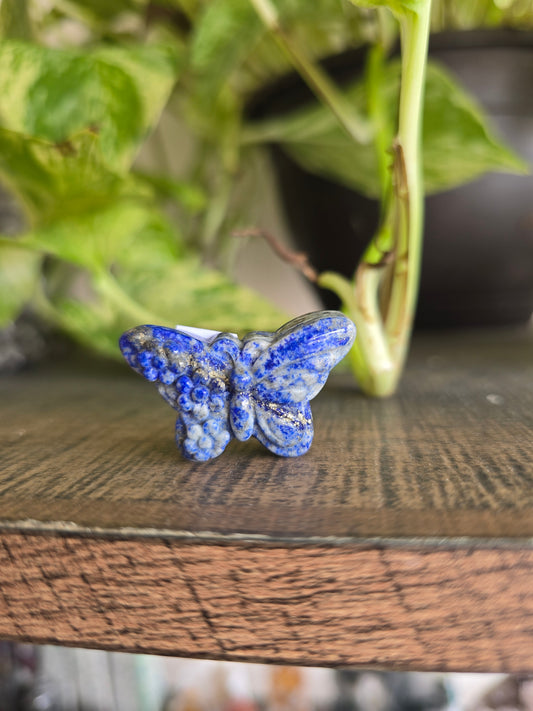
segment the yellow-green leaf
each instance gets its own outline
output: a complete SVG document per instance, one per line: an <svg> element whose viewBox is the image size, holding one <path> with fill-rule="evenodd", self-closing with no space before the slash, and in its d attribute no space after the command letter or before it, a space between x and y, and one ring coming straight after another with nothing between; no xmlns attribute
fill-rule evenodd
<svg viewBox="0 0 533 711"><path fill-rule="evenodd" d="M427 71L423 126L423 163L425 188L428 193L438 192L472 180L488 171L527 173L528 165L499 139L482 110L473 99L444 68L430 62ZM284 117L253 127L249 134L252 140L262 139L279 143L289 155L308 170L353 188L370 197L379 197L380 187L375 150L371 144L360 144L350 139L327 108L315 105ZM393 60L385 68L379 90L385 106L391 135L396 124L400 76L399 62ZM348 89L348 100L363 114L368 103L367 88L363 80Z"/></svg>
<svg viewBox="0 0 533 711"><path fill-rule="evenodd" d="M0 328L4 327L18 315L22 309L30 300L34 291L39 271L41 258L39 254L18 247L2 245L0 249Z"/></svg>
<svg viewBox="0 0 533 711"><path fill-rule="evenodd" d="M133 190L134 186L112 171L105 165L100 145L100 136L90 131L84 131L60 143L55 143L0 128L0 177L24 205L34 224L47 223L57 218L101 207L116 198L120 191L129 189Z"/></svg>
<svg viewBox="0 0 533 711"><path fill-rule="evenodd" d="M175 52L167 46L97 48L90 51L52 49L21 41L10 40L0 43L0 121L5 128L55 142L62 142L80 130L89 129L99 134L105 160L113 170L124 171L129 167L145 135L158 119L175 83L179 62Z"/></svg>

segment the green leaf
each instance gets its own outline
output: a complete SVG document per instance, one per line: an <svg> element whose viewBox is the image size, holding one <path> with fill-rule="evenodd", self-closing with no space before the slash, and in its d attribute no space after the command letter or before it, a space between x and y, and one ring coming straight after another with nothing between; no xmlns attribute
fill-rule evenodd
<svg viewBox="0 0 533 711"><path fill-rule="evenodd" d="M372 8L383 7L387 8L396 15L399 16L403 15L407 12L413 12L418 13L424 4L429 4L430 0L350 0L355 6L363 8Z"/></svg>
<svg viewBox="0 0 533 711"><path fill-rule="evenodd" d="M115 170L127 170L148 130L158 118L173 87L177 73L178 59L168 47L98 48L88 52L52 49L14 40L0 44L0 118L5 128L60 143L78 131L89 128L99 133L106 162Z"/></svg>
<svg viewBox="0 0 533 711"><path fill-rule="evenodd" d="M248 142L277 142L298 163L307 170L353 188L373 197L380 195L380 187L375 150L371 142L365 144L355 143L340 126L337 120L330 110L314 102L310 107L292 113L284 117L249 126L243 134L243 141ZM347 91L347 99L359 115L365 115L367 100L364 82L359 82ZM389 100L388 96L384 100L387 104ZM396 95L391 100L396 102Z"/></svg>
<svg viewBox="0 0 533 711"><path fill-rule="evenodd" d="M433 63L428 68L424 115L423 139L424 151L424 179L427 192L439 192L472 180L486 172L495 171L522 173L530 172L528 165L500 140L492 130L482 110L470 96L457 83L445 69Z"/></svg>
<svg viewBox="0 0 533 711"><path fill-rule="evenodd" d="M1 245L0 250L0 328L4 327L18 315L22 309L31 299L39 273L41 259L40 255L16 246Z"/></svg>
<svg viewBox="0 0 533 711"><path fill-rule="evenodd" d="M277 328L286 317L251 290L234 284L223 273L204 267L196 256L186 251L179 236L159 211L130 201L124 201L99 212L72 217L26 235L20 240L27 248L53 256L84 271L89 279L92 298L80 300L62 288L53 290L46 310L53 319L75 337L101 352L118 355L116 343L121 332L135 324L148 322L171 326L177 322L219 330L251 330Z"/></svg>
<svg viewBox="0 0 533 711"><path fill-rule="evenodd" d="M201 94L217 93L233 70L245 59L264 32L262 24L249 0L211 0L197 23L192 39L191 52L191 66L196 73L201 84Z"/></svg>
<svg viewBox="0 0 533 711"><path fill-rule="evenodd" d="M198 213L206 208L208 199L206 193L199 184L193 182L188 180L182 180L171 177L151 174L137 171L135 174L137 178L154 188L160 197L175 200L191 213L194 214Z"/></svg>
<svg viewBox="0 0 533 711"><path fill-rule="evenodd" d="M90 18L106 21L111 20L123 12L138 10L141 5L147 3L142 3L137 0L63 0L66 7L72 6L78 8L81 15Z"/></svg>
<svg viewBox="0 0 533 711"><path fill-rule="evenodd" d="M476 103L446 70L430 62L427 72L424 111L423 144L423 162L425 189L429 193L445 190L472 180L488 171L527 172L528 166L496 137L482 111ZM357 144L345 134L329 111L315 105L281 119L250 127L244 138L249 141L276 141L305 169L355 189L370 197L379 197L380 189L375 151L372 145ZM399 91L400 71L399 62L393 60L384 68L382 85L379 90L388 112L388 121L392 129L395 125ZM364 113L368 100L365 83L360 81L348 90L348 98L359 112Z"/></svg>
<svg viewBox="0 0 533 711"><path fill-rule="evenodd" d="M32 31L31 24L28 12L28 5L27 0L2 0L0 3L0 36L6 38L30 39L32 35Z"/></svg>
<svg viewBox="0 0 533 711"><path fill-rule="evenodd" d="M115 268L120 264L138 263L140 269L141 265L146 269L162 269L166 261L175 260L181 251L176 238L157 211L138 202L124 200L115 202L105 209L91 211L65 219L55 221L49 225L33 231L20 238L20 242L30 248L49 254L96 273L104 269ZM164 230L157 230L157 219L166 226Z"/></svg>
<svg viewBox="0 0 533 711"><path fill-rule="evenodd" d="M305 0L275 0L275 5L284 23L287 22L299 22L311 24L320 21L324 22L333 21L338 21L345 13L345 4L344 0L315 0L312 4Z"/></svg>
<svg viewBox="0 0 533 711"><path fill-rule="evenodd" d="M138 318L127 308L121 308L116 292L129 296L127 289L132 288L140 276L138 272L122 273L120 277L106 277L106 283L94 279L92 299L79 300L63 294L55 295L47 309L48 313L58 325L86 346L105 355L121 358L118 346L118 339L125 330L141 323L151 323L172 327L179 323L216 330L245 333L251 330L274 330L287 320L287 315L271 306L267 301L251 290L235 284L219 272L204 268L195 257L168 264L164 273L145 274L142 287L135 286L133 297L139 308ZM109 289L109 280L113 280L113 288Z"/></svg>
<svg viewBox="0 0 533 711"><path fill-rule="evenodd" d="M126 47L101 47L94 51L92 55L97 62L122 69L133 81L138 95L141 108L141 122L143 133L151 128L157 121L173 89L179 75L183 61L182 52L176 44L167 42L154 45L133 45Z"/></svg>
<svg viewBox="0 0 533 711"><path fill-rule="evenodd" d="M137 271L121 274L121 281L127 289L136 292L141 303L157 308L169 326L178 323L217 330L246 332L252 330L270 330L278 328L286 319L286 315L274 307L265 299L249 288L236 284L221 272L203 265L197 256L189 254L187 257L168 265L164 272L149 278Z"/></svg>
<svg viewBox="0 0 533 711"><path fill-rule="evenodd" d="M112 172L104 165L99 136L89 131L84 131L59 144L31 137L12 131L0 129L0 178L19 198L36 224L45 223L57 218L102 206L113 200L121 192L134 186Z"/></svg>

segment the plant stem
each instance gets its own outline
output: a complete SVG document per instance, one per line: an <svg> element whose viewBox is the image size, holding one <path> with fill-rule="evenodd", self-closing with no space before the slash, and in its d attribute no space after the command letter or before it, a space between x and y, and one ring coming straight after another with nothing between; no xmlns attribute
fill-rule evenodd
<svg viewBox="0 0 533 711"><path fill-rule="evenodd" d="M322 103L334 114L339 123L352 139L360 143L368 143L371 139L372 135L369 123L348 106L343 96L322 70L315 64L311 60L292 38L286 35L281 26L276 8L270 0L249 0L263 22L296 69Z"/></svg>
<svg viewBox="0 0 533 711"><path fill-rule="evenodd" d="M340 296L345 310L355 323L357 328L357 338L350 352L350 364L360 386L365 393L376 396L388 395L392 386L390 382L394 380L395 371L383 330L378 301L379 284L381 277L381 270L369 264L363 264L358 267L356 289L352 283L336 273L326 272L320 275L318 281L319 285L332 290Z"/></svg>
<svg viewBox="0 0 533 711"><path fill-rule="evenodd" d="M327 273L320 275L318 282L321 286L332 289L341 297L345 309L356 323L358 335L351 354L352 369L363 390L370 395L385 396L394 393L402 373L410 339L418 289L422 244L423 214L423 188L420 151L423 92L427 54L431 0L421 0L413 10L401 5L397 13L400 24L402 52L402 67L398 130L393 146L394 152L392 190L387 168L386 149L388 141L385 113L379 93L383 51L378 45L371 53L368 66L367 83L372 132L364 121L357 120L354 131L353 115L345 106L343 97L322 73L282 31L276 9L270 0L250 0L259 15L300 73L318 97L332 112L354 141L365 142L373 136L377 151L382 193L382 222L356 270L353 284L337 274Z"/></svg>
<svg viewBox="0 0 533 711"><path fill-rule="evenodd" d="M386 326L387 336L399 379L403 368L409 344L416 305L419 282L422 251L424 202L421 150L421 135L423 108L423 94L428 43L431 2L427 0L417 12L408 12L400 19L402 50L402 78L399 113L398 141L399 151L395 159L400 162L397 182L405 181L405 185L396 185L399 216L400 221L404 212L406 224L400 229ZM405 198L407 205L402 204Z"/></svg>
<svg viewBox="0 0 533 711"><path fill-rule="evenodd" d="M431 0L426 0L419 5L417 11L403 10L400 16L402 51L402 68L398 132L394 142L393 181L392 190L386 190L382 182L385 199L381 225L356 270L353 284L336 282L329 273L319 276L319 283L337 292L341 298L345 308L356 324L358 335L351 354L352 369L363 391L374 396L387 396L395 391L402 373L409 343L416 304L421 260L423 220L423 187L420 151L423 89L424 85ZM378 126L376 145L378 152L383 150L383 127ZM376 80L376 66L369 66L369 80ZM375 119L379 117L379 105L374 104ZM377 99L371 94L371 102Z"/></svg>
<svg viewBox="0 0 533 711"><path fill-rule="evenodd" d="M376 152L381 191L382 204L384 204L390 184L390 175L388 150L392 137L388 130L388 124L384 100L381 89L382 83L381 78L384 66L385 54L383 45L379 43L373 46L369 51L368 55L365 81L368 99L368 113L374 128L374 141Z"/></svg>

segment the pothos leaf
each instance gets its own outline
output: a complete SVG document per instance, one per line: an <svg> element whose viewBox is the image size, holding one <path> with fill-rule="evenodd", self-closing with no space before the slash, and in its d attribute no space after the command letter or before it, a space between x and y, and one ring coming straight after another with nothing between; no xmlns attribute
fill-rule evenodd
<svg viewBox="0 0 533 711"><path fill-rule="evenodd" d="M98 48L88 52L52 49L20 41L9 40L0 43L0 119L5 128L55 142L62 142L75 133L85 129L90 129L99 133L106 162L113 170L124 171L129 167L144 136L157 119L168 98L176 79L179 61L170 47Z"/></svg>
<svg viewBox="0 0 533 711"><path fill-rule="evenodd" d="M123 12L137 10L142 3L137 0L66 0L66 6L74 6L79 8L80 12L84 15L106 21L110 20Z"/></svg>
<svg viewBox="0 0 533 711"><path fill-rule="evenodd" d="M467 92L459 86L450 73L442 67L432 63L429 68L425 95L423 136L424 156L424 176L425 184L429 192L436 192L450 188L473 179L488 171L523 173L529 172L529 166L497 137L481 109Z"/></svg>
<svg viewBox="0 0 533 711"><path fill-rule="evenodd" d="M63 217L103 206L113 200L122 191L136 189L132 181L127 181L105 166L100 144L100 136L91 131L83 131L60 143L55 143L0 128L0 177L25 206L35 224L47 223L58 217Z"/></svg>
<svg viewBox="0 0 533 711"><path fill-rule="evenodd" d="M50 294L49 310L58 324L92 347L103 352L118 355L117 340L122 331L141 322L152 322L170 326L178 322L220 330L276 329L284 319L284 315L251 290L235 284L221 272L203 266L198 258L186 251L179 236L160 211L132 201L122 201L104 210L87 215L78 215L25 235L20 241L27 247L48 254L84 270L90 281L92 297L82 302L62 290Z"/></svg>
<svg viewBox="0 0 533 711"><path fill-rule="evenodd" d="M217 93L232 71L247 55L264 32L260 19L249 0L212 0L207 6L196 26L191 45L191 66L197 75L201 94Z"/></svg>
<svg viewBox="0 0 533 711"><path fill-rule="evenodd" d="M179 244L168 228L164 231L161 238L153 227L160 213L137 202L123 200L117 201L103 209L90 211L61 220L56 220L19 238L22 244L94 272L115 267L121 261L127 263L132 260L138 260L147 270L154 267L160 268L167 259L174 260L179 254ZM139 238L143 235L145 242Z"/></svg>
<svg viewBox="0 0 533 711"><path fill-rule="evenodd" d="M444 190L472 180L487 171L527 172L528 166L494 135L487 119L474 100L445 69L430 62L427 69L423 131L423 163L425 188L428 193ZM380 188L374 146L356 143L347 136L330 113L325 108L316 105L253 128L253 133L280 144L284 150L306 169L353 188L371 197L379 197ZM393 133L396 122L400 77L399 61L392 61L386 66L379 89L388 113L387 120ZM363 114L367 105L367 86L360 80L348 90L349 101Z"/></svg>
<svg viewBox="0 0 533 711"><path fill-rule="evenodd" d="M191 213L194 214L198 213L205 209L207 205L207 194L198 183L192 181L138 171L135 174L140 181L143 181L153 188L160 197L174 200Z"/></svg>
<svg viewBox="0 0 533 711"><path fill-rule="evenodd" d="M31 299L39 273L41 258L39 254L16 246L2 245L0 249L0 328L4 327L17 316L22 309Z"/></svg>
<svg viewBox="0 0 533 711"><path fill-rule="evenodd" d="M156 305L168 325L178 322L210 329L229 331L272 330L278 328L287 316L277 309L251 289L234 283L223 272L204 266L196 255L189 255L168 265L164 272L150 279L137 270L126 270L119 276L126 289L134 290L143 304Z"/></svg>
<svg viewBox="0 0 533 711"><path fill-rule="evenodd" d="M0 36L4 38L14 38L29 39L32 35L31 23L29 17L27 0L4 0L0 4Z"/></svg>
<svg viewBox="0 0 533 711"><path fill-rule="evenodd" d="M387 8L396 15L401 15L407 12L413 12L418 13L423 6L429 4L431 0L349 0L355 5L362 8L370 8L383 7Z"/></svg>
<svg viewBox="0 0 533 711"><path fill-rule="evenodd" d="M117 343L121 333L139 323L150 322L172 327L178 322L215 330L245 333L251 330L274 330L287 320L287 315L271 306L268 302L250 289L235 284L220 272L203 267L194 256L168 264L163 272L154 271L142 274L135 270L121 271L121 275L105 277L114 280L112 290L107 281L96 278L92 283L92 298L81 300L67 296L63 291L51 300L50 308L55 322L75 338L92 349L109 356L121 358ZM134 299L140 308L137 318L128 308L121 308L112 292L118 287L119 291Z"/></svg>

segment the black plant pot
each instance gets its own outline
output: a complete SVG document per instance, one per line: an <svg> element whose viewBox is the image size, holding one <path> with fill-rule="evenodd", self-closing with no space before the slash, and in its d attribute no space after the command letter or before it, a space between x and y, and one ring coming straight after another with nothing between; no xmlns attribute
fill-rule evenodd
<svg viewBox="0 0 533 711"><path fill-rule="evenodd" d="M526 323L533 311L533 177L491 173L464 186L426 198L425 237L419 303L416 320L418 327L445 327ZM533 165L533 34L513 31L480 31L435 35L430 42L431 56L449 68L482 105L499 133L523 158ZM349 277L377 226L379 212L377 203L349 189L305 171L278 147L273 146L273 158L286 215L297 246L307 252L312 263L320 270L335 270ZM275 90L263 95L253 108L254 116L278 114L299 107L310 98L308 91L295 76L285 79ZM364 61L364 50L337 57L325 67L340 82L356 78ZM324 291L321 295L327 308L339 306L336 296Z"/></svg>

